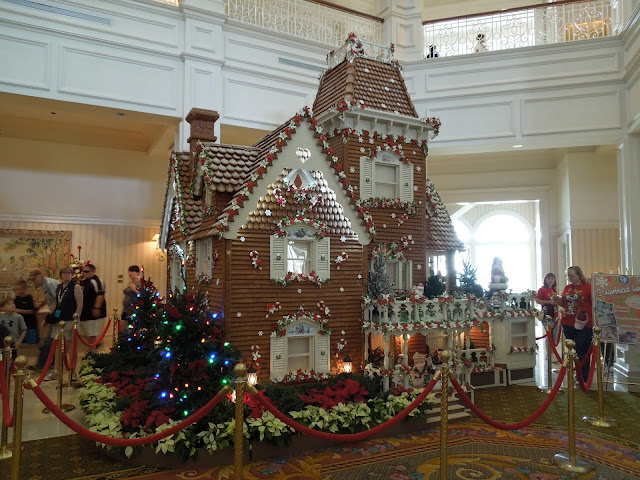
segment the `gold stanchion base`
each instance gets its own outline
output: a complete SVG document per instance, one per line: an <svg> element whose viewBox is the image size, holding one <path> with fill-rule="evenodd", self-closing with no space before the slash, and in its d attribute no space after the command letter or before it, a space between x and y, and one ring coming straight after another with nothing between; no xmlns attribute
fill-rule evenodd
<svg viewBox="0 0 640 480"><path fill-rule="evenodd" d="M11 450L4 447L0 450L0 459L12 458L12 452Z"/></svg>
<svg viewBox="0 0 640 480"><path fill-rule="evenodd" d="M538 390L542 392L543 393L549 394L552 392L552 388L551 388L547 386L538 386ZM564 393L562 389L561 389L556 393L561 394L563 394Z"/></svg>
<svg viewBox="0 0 640 480"><path fill-rule="evenodd" d="M572 463L568 455L562 454L555 454L553 460L555 465L566 471L570 472L579 473L588 473L595 470L594 465L585 461L577 459Z"/></svg>
<svg viewBox="0 0 640 480"><path fill-rule="evenodd" d="M74 405L68 404L62 404L60 407L60 408L63 412L67 412L75 410L76 407ZM51 414L51 412L48 408L44 408L42 411L42 413L47 414Z"/></svg>
<svg viewBox="0 0 640 480"><path fill-rule="evenodd" d="M607 419L603 418L589 417L586 416L582 418L583 422L588 423L594 426L601 427L612 427L617 426L617 421L614 419Z"/></svg>

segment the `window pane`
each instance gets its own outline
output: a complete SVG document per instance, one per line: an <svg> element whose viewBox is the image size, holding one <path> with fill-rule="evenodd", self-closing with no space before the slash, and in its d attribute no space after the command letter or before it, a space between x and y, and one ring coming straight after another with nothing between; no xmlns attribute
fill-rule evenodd
<svg viewBox="0 0 640 480"><path fill-rule="evenodd" d="M481 243L489 242L494 243L500 241L504 243L517 242L529 242L530 238L529 231L523 222L514 216L502 214L489 217L483 221L477 229L475 235L475 241Z"/></svg>
<svg viewBox="0 0 640 480"><path fill-rule="evenodd" d="M394 288L401 288L399 287L398 286L398 263L396 262L386 262L386 271L389 275Z"/></svg>
<svg viewBox="0 0 640 480"><path fill-rule="evenodd" d="M377 163L375 168L376 182L390 183L392 184L397 183L396 175L397 167L383 164Z"/></svg>
<svg viewBox="0 0 640 480"><path fill-rule="evenodd" d="M293 240L289 240L287 246L287 267L288 271L298 274L303 274L310 273L311 243L309 242Z"/></svg>
<svg viewBox="0 0 640 480"><path fill-rule="evenodd" d="M288 339L288 367L289 371L294 371L299 369L304 370L310 370L310 355L311 357L310 347L311 337L293 337Z"/></svg>
<svg viewBox="0 0 640 480"><path fill-rule="evenodd" d="M508 283L508 289L514 292L521 292L525 290L535 288L535 285L530 285L531 273L531 264L530 260L531 256L529 245L517 245L494 244L492 245L480 245L476 246L476 259L478 283L486 289L488 288L493 260L497 256L502 259L505 275L509 278Z"/></svg>

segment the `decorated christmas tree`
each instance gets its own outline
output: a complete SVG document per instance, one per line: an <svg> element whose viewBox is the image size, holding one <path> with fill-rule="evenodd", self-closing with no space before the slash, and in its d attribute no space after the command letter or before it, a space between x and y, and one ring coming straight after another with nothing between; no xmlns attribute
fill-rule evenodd
<svg viewBox="0 0 640 480"><path fill-rule="evenodd" d="M458 287L456 288L456 292L466 295L472 295L480 299L484 294L484 290L477 282L477 268L473 268L470 259L467 258L463 260L463 271L459 274L457 279L458 283Z"/></svg>
<svg viewBox="0 0 640 480"><path fill-rule="evenodd" d="M158 338L159 331L166 315L161 296L152 282L143 278L141 284L137 298L137 302L133 306L133 310L129 322L129 328L121 333L116 349L124 351L135 350L142 350L146 351L153 349Z"/></svg>
<svg viewBox="0 0 640 480"><path fill-rule="evenodd" d="M439 275L435 274L431 274L427 279L426 284L424 290L424 295L428 298L432 299L438 297L443 294L446 290L446 286Z"/></svg>
<svg viewBox="0 0 640 480"><path fill-rule="evenodd" d="M386 270L386 265L384 252L381 251L373 255L373 269L368 273L367 286L368 296L374 299L376 299L384 295L389 295L393 293L393 285L390 277Z"/></svg>

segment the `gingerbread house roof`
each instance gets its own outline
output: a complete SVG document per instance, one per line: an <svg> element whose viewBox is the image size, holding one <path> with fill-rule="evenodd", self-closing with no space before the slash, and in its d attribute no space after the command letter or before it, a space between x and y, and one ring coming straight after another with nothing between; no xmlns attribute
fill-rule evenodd
<svg viewBox="0 0 640 480"><path fill-rule="evenodd" d="M465 245L458 239L450 217L443 203L432 182L427 177L426 213L427 211L426 234L426 242L425 246L427 250L439 252L452 251L456 250L461 251L465 250Z"/></svg>
<svg viewBox="0 0 640 480"><path fill-rule="evenodd" d="M278 157L276 150L280 150L298 129L308 128L314 130L314 126L308 118L298 115L288 120L251 147L252 157L240 186L259 181L262 175L259 170L270 168L270 163L266 160L268 156ZM336 197L336 193L330 190L322 171L312 171L311 173L317 183L317 187L313 193L322 194L323 202L317 204L310 209L310 218L322 218L332 234L350 234L352 230L348 221L344 218L342 206ZM279 188L284 191L286 187L283 183L285 172L267 189L267 194L259 198L256 207L249 215L245 227L250 230L275 230L276 226L267 213L276 208L276 197L273 190ZM217 234L219 226L228 220L233 221L233 216L229 218L229 211L238 209L237 205L242 205L246 190L240 187L216 220L208 234L213 235ZM289 200L284 207L280 207L280 215L284 209L290 215L294 216L301 207ZM328 159L325 174L331 171L331 165ZM362 219L362 213L356 212L359 218Z"/></svg>
<svg viewBox="0 0 640 480"><path fill-rule="evenodd" d="M355 57L350 61L346 59L323 75L316 96L313 106L313 111L316 116L335 107L341 102L361 104L367 108L417 118L418 114L408 93L405 83L398 66L364 57Z"/></svg>
<svg viewBox="0 0 640 480"><path fill-rule="evenodd" d="M259 150L253 147L233 145L219 144L208 142L203 142L202 147L208 158L208 171L210 179L210 188L220 192L227 192L232 193L238 191L241 186L245 183L251 170L255 163Z"/></svg>

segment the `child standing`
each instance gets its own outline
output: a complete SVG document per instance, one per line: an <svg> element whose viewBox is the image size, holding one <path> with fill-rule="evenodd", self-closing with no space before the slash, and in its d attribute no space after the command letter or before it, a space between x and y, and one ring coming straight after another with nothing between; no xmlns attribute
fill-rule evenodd
<svg viewBox="0 0 640 480"><path fill-rule="evenodd" d="M4 325L9 331L10 336L14 339L14 343L12 345L12 357L14 361L17 356L17 350L21 345L27 333L27 329L23 316L15 312L15 304L11 298L5 298L0 301L0 324Z"/></svg>

